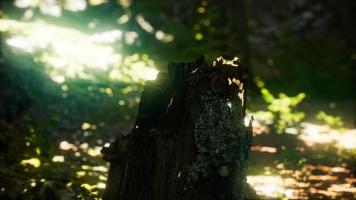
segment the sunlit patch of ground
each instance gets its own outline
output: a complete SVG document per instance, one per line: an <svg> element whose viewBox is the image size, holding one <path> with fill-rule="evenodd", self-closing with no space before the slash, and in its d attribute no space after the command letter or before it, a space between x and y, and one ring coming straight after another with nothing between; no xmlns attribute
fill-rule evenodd
<svg viewBox="0 0 356 200"><path fill-rule="evenodd" d="M271 133L271 127L265 124L262 119L257 119L254 125L254 142L251 148L250 171L247 181L263 199L356 199L356 182L355 173L356 129L333 129L326 125L321 125L310 123L302 123L300 128L289 127L284 134ZM290 162L295 160L298 162Z"/></svg>
<svg viewBox="0 0 356 200"><path fill-rule="evenodd" d="M48 159L42 156L36 156L21 160L16 174L5 166L0 166L0 198L3 195L14 195L18 198L25 196L32 199L47 196L47 198L52 199L47 193L66 199L101 199L105 188L109 166L110 165L101 158L100 149L106 145L100 138L95 145L91 145L77 141L61 141L58 145L57 153ZM15 193L13 191L21 191L21 194ZM7 180L12 180L8 183L3 185Z"/></svg>
<svg viewBox="0 0 356 200"><path fill-rule="evenodd" d="M302 140L309 146L313 146L315 144L334 144L339 147L342 148L352 149L356 149L356 129L349 129L337 130L333 129L326 125L320 125L309 123L303 123L301 124L302 128L302 134L298 137Z"/></svg>
<svg viewBox="0 0 356 200"><path fill-rule="evenodd" d="M255 145L257 146L252 146L251 149L251 151L261 152L276 153L277 151L278 150L274 147L270 147L266 146Z"/></svg>
<svg viewBox="0 0 356 200"><path fill-rule="evenodd" d="M107 176L108 172L109 164L102 160L100 151L102 147L109 144L105 144L99 139L99 143L103 146L91 146L87 143L79 143L78 145L65 141L60 142L59 147L64 153L72 157L76 157L82 160L78 162L82 164L75 169L75 180L67 183L67 187L71 187L76 181L80 184L80 187L85 190L89 193L91 197L100 198L102 195L106 185ZM82 129L86 129L86 124L83 124Z"/></svg>
<svg viewBox="0 0 356 200"><path fill-rule="evenodd" d="M248 176L247 178L247 182L254 187L258 195L263 196L267 198L271 198L286 197L290 199L292 199L294 195L295 197L296 190L287 188L287 185L288 181L284 179L280 176L274 175L268 175L270 176L264 175L257 175L255 176Z"/></svg>
<svg viewBox="0 0 356 200"><path fill-rule="evenodd" d="M356 182L355 178L346 178L351 175L349 169L342 167L333 167L321 165L315 166L308 165L298 170L289 170L284 168L286 167L280 164L276 168L277 174L264 175L251 175L247 177L248 183L256 190L257 194L266 199L272 198L279 199L305 199L326 198L330 199L341 198L347 198L349 199L356 198Z"/></svg>
<svg viewBox="0 0 356 200"><path fill-rule="evenodd" d="M315 144L313 140L308 137L312 130L318 134L324 134L324 137L329 137L334 139L329 139L314 141L326 148L343 148L343 143L337 142L337 138L335 134L344 134L348 135L350 140L353 138L354 130L344 130L339 133L331 129L323 129L318 125L304 123L300 134L272 134L268 132L268 127L255 127L254 131L264 129L265 133L255 134L255 142L251 148L251 167L258 166L263 168L259 172L248 175L247 181L263 199L316 199L320 198L329 199L351 199L356 198L356 179L353 174L355 169L351 168L348 164L340 162L330 163L325 163L312 160L320 154L329 154L326 150L315 148ZM108 170L108 164L101 160L100 155L100 148L106 144L100 140L100 145L90 145L87 143L64 141L60 142L58 147L63 151L63 155L76 158L81 165L74 169L75 175L75 180L67 183L67 187L74 187L76 180L81 189L87 192L93 197L100 197L104 191ZM297 166L292 166L284 163L285 155L288 151L302 155L297 159ZM83 123L81 127L84 131L91 128L92 124ZM63 159L58 155L52 159L59 161ZM327 156L339 156L340 152L336 152ZM354 149L354 146L345 146L346 149ZM91 160L97 160L95 164ZM313 127L316 129L309 129Z"/></svg>
<svg viewBox="0 0 356 200"><path fill-rule="evenodd" d="M342 143L341 135L345 134L346 140L354 141L354 130L346 129L338 131L315 124L303 123L299 134L280 134L270 133L270 128L266 126L262 128L254 125L254 130L265 130L255 135L249 162L250 171L247 178L248 182L263 199L356 199L356 184L354 160L355 156L353 143ZM108 145L108 140L102 139L89 139L85 132L96 129L95 125L84 121L80 127L84 137L80 140L66 140L58 141L57 152L48 159L41 157L35 157L23 159L20 164L24 172L35 176L25 177L20 189L25 195L40 191L44 188L51 188L62 196L66 195L70 198L86 199L93 198L100 198L104 192L109 167L108 163L103 161L100 154L101 147ZM0 186L0 192L8 192L10 188ZM7 169L0 169L1 173Z"/></svg>

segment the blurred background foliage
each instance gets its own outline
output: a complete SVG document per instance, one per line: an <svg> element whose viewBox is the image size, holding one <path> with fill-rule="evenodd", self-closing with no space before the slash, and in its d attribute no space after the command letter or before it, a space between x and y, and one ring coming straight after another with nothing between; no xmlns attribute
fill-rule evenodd
<svg viewBox="0 0 356 200"><path fill-rule="evenodd" d="M196 0L165 1L101 0L1 0L0 17L1 46L0 63L0 199L99 199L104 189L108 166L100 157L100 148L112 141L117 135L128 134L134 121L144 81L154 79L159 69L164 71L167 63L192 61L202 54L211 60L220 55L237 56L241 58L243 67L249 74L248 113L255 118L254 128L255 138L252 150L248 181L262 197L280 199L325 198L356 198L355 159L356 152L355 107L354 103L356 46L355 29L354 25L356 2L352 0L337 1L333 0L316 1L296 0L285 1L247 0Z"/></svg>

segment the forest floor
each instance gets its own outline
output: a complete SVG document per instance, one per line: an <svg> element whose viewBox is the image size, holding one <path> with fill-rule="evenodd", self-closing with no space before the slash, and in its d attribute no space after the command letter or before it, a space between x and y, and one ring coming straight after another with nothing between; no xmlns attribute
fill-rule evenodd
<svg viewBox="0 0 356 200"><path fill-rule="evenodd" d="M254 138L249 164L248 175L248 182L254 187L258 194L267 199L356 199L356 156L355 152L356 144L356 129L333 130L326 126L309 123L302 123L302 127L301 134L297 135L293 134L274 134L269 131L269 128L263 126L255 127L254 133L257 133Z"/></svg>
<svg viewBox="0 0 356 200"><path fill-rule="evenodd" d="M254 126L254 138L249 163L247 181L263 199L356 199L356 129L335 130L325 125L303 122L299 128L287 128L288 133L278 134L272 128L255 121ZM99 136L95 138L85 138L80 141L74 140L57 141L54 150L54 154L49 157L43 152L37 152L39 155L24 159L17 163L9 163L5 160L12 160L3 156L0 167L0 199L100 199L104 191L109 164L101 159L100 149L112 140L104 139ZM91 129L91 124L83 124L82 129Z"/></svg>

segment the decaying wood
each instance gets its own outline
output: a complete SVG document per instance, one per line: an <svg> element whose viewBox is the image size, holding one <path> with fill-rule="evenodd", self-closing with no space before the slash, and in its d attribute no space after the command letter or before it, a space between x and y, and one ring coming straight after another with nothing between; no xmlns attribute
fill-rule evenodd
<svg viewBox="0 0 356 200"><path fill-rule="evenodd" d="M137 120L131 133L126 136L121 136L107 148L102 149L105 159L111 162L104 200L233 200L246 199L246 170L247 160L252 139L252 131L251 122L247 128L244 124L246 98L245 93L246 87L236 58L229 60L220 57L209 66L202 57L193 63L177 63L168 65L168 73L159 73L157 80L148 82L145 86L141 99Z"/></svg>

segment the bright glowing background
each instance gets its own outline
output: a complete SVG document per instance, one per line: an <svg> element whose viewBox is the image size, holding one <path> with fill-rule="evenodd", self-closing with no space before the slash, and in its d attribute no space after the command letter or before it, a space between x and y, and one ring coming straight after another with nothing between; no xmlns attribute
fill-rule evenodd
<svg viewBox="0 0 356 200"><path fill-rule="evenodd" d="M52 17L57 18L63 17L63 10L74 12L80 12L85 10L89 6L97 6L108 2L105 0L77 0L73 1L69 0L62 1L48 0L15 0L14 5L23 10L23 15L21 20L8 19L6 12L4 16L0 21L0 32L6 36L3 39L6 45L4 49L9 50L16 55L21 54L28 54L33 56L34 62L44 64L48 74L55 82L62 83L69 78L77 78L94 80L96 78L95 74L99 72L101 77L105 76L110 80L126 82L142 83L146 80L154 80L157 74L156 66L153 60L146 54L130 54L125 51L125 47L135 45L139 39L139 32L130 30L122 30L121 26L131 20L131 16L129 8L131 4L131 0L120 0L116 2L124 9L125 13L117 18L116 23L111 30L103 31L99 31L89 34L75 28L71 28L64 25L59 26L42 19L35 15L39 13ZM161 30L156 30L141 14L137 14L135 18L133 19L142 30L152 35L158 42L167 43L174 41L173 35L165 33ZM95 30L97 24L94 22L89 22L88 28Z"/></svg>
<svg viewBox="0 0 356 200"><path fill-rule="evenodd" d="M137 38L137 33L133 32L126 32L116 29L89 35L77 30L69 28L54 26L43 21L29 22L22 22L6 19L0 19L0 31L9 33L12 35L5 39L6 44L11 47L26 53L40 55L35 57L33 61L44 63L47 67L48 73L54 81L61 83L67 78L72 78L95 79L95 76L87 69L97 69L108 74L111 80L118 80L126 82L140 82L154 79L157 73L154 62L146 55L139 55L137 54L125 56L113 48L120 42L124 42L128 44L134 43Z"/></svg>
<svg viewBox="0 0 356 200"><path fill-rule="evenodd" d="M98 73L111 81L119 81L129 83L142 83L146 80L155 79L157 72L155 63L148 54L140 53L128 54L125 50L125 46L135 45L140 39L140 33L132 30L126 30L121 27L131 20L135 21L142 31L150 34L160 42L167 43L174 41L174 36L156 28L141 14L137 14L134 18L129 11L114 19L117 25L108 30L90 33L71 27L63 25L57 25L36 17L36 8L41 14L57 18L63 16L63 11L78 12L84 11L88 6L96 6L107 2L107 0L66 0L62 1L50 0L14 0L16 7L23 9L23 16L21 20L17 20L6 18L0 19L0 32L6 36L2 38L4 42L4 47L16 55L31 55L34 62L45 65L46 71L53 81L62 83L69 79L78 79L96 80ZM341 149L355 150L356 146L356 133L354 129L335 130L329 127L308 123L303 123L301 129L291 128L286 129L286 133L295 134L302 132L298 137L309 146L313 146L317 144L332 144ZM258 194L273 198L284 196L289 199L297 194L296 185L305 183L297 183L297 180L284 178L280 175L268 173L262 175L248 176L247 181L254 187ZM282 95L277 98L273 97L267 90L263 90L271 103L270 110L281 110L281 118L289 122L297 118L302 118L301 114L288 115L285 113L290 113L289 106L297 103L290 102L291 98ZM88 143L74 144L63 140L58 147L64 151L72 151L76 157L86 155L96 158L100 153L100 146L89 147ZM255 120L254 129L267 129L262 125L273 123L271 112L263 112L253 113ZM107 166L97 166L91 167L84 164L76 174L78 178L90 173L89 171L105 172L99 176L100 181L105 181L107 172ZM356 192L354 187L346 184L342 185L333 184L328 190L328 196L333 196L336 190L341 190ZM37 157L21 160L21 165L31 165L37 168L44 164ZM260 146L255 146L252 150L273 154L279 150L274 147ZM104 182L99 182L93 185L83 184L81 185L88 190L105 187ZM66 157L61 155L54 155L51 162L66 162ZM118 0L117 2L125 9L129 9L131 0ZM202 33L196 33L195 39L201 41L204 37ZM88 23L88 28L95 30L96 26L95 22ZM83 130L89 129L92 125L85 122L82 126ZM113 92L111 88L105 88L104 92L110 96ZM123 90L123 94L127 94L131 90L131 86ZM122 107L126 104L125 100L121 100L117 103ZM205 13L204 7L199 7L198 12ZM325 181L329 176L324 176L316 177ZM65 83L61 89L67 90ZM303 99L305 95L302 95L298 98ZM68 187L73 183L69 182Z"/></svg>

